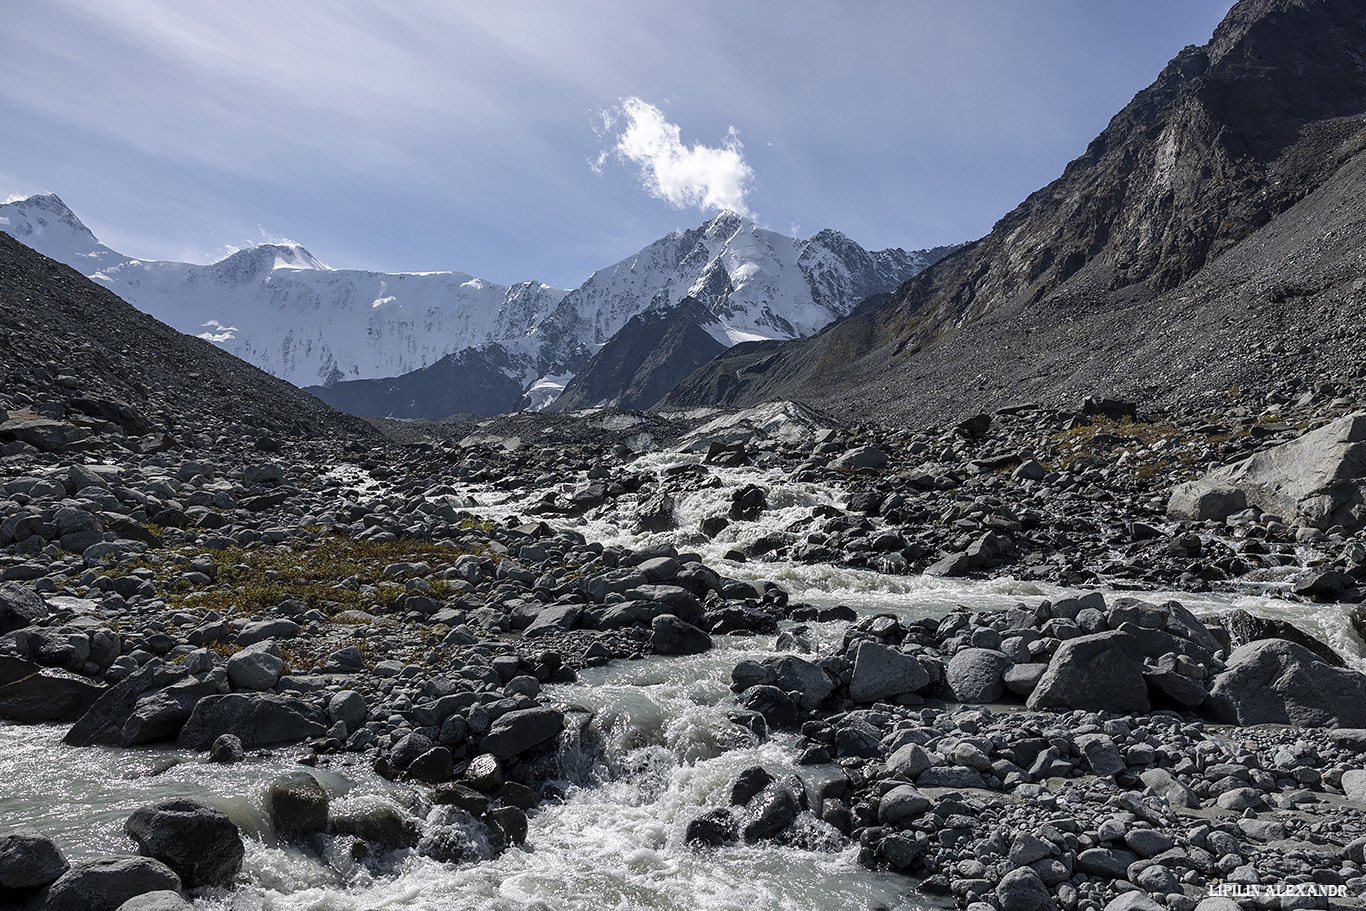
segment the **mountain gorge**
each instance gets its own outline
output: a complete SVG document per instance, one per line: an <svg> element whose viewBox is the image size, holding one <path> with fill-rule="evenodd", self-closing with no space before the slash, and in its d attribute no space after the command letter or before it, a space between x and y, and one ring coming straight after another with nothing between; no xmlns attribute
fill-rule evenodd
<svg viewBox="0 0 1366 911"><path fill-rule="evenodd" d="M745 404L783 396L846 404L868 415L944 419L1029 398L1060 403L1099 387L1156 401L1186 400L1260 384L1277 370L1353 373L1362 366L1334 335L1358 323L1340 316L1360 310L1363 115L1366 103L1366 13L1355 3L1262 0L1237 5L1206 46L1185 48L1051 184L1029 196L986 235L902 285L884 306L829 328L809 341L735 348L671 393L669 404ZM1303 349L1327 361L1284 358Z"/></svg>
<svg viewBox="0 0 1366 911"><path fill-rule="evenodd" d="M740 341L801 338L844 316L869 294L889 291L951 249L867 251L837 231L826 230L804 240L785 237L732 213L722 213L697 228L670 234L567 291L533 281L504 286L462 273L392 273L331 269L298 244L265 244L246 248L210 265L136 260L105 247L56 196L36 196L0 206L0 227L31 247L75 268L181 331L206 339L348 412L381 416L439 418L455 412L486 414L546 406L612 337L642 312L673 310L687 297L704 307L708 317L693 323L717 341L712 354ZM632 380L626 376L595 403L618 400Z"/></svg>

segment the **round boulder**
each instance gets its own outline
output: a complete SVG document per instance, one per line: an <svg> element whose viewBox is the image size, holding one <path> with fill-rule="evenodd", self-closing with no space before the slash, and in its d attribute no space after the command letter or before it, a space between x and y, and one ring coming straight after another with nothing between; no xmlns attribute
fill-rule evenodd
<svg viewBox="0 0 1366 911"><path fill-rule="evenodd" d="M946 670L947 684L955 700L965 703L983 703L994 702L1000 699L1005 689L1003 674L1011 664L1010 659L1000 650L981 648L966 648L957 652L948 663Z"/></svg>

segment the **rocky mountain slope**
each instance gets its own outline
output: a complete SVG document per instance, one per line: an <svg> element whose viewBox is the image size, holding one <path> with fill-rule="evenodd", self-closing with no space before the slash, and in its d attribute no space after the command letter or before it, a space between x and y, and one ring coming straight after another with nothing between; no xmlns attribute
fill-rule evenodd
<svg viewBox="0 0 1366 911"><path fill-rule="evenodd" d="M1185 48L1051 184L1030 196L983 237L904 284L885 306L829 328L808 342L737 347L688 380L668 400L668 404L741 403L796 397L823 404L842 403L864 416L945 419L1012 401L1075 402L1097 388L1166 403L1250 390L1273 390L1288 376L1346 380L1363 370L1359 347L1365 254L1360 198L1366 189L1366 10L1343 0L1246 0L1232 9L1207 46Z"/></svg>
<svg viewBox="0 0 1366 911"><path fill-rule="evenodd" d="M138 310L66 266L42 256L0 232L0 359L12 420L23 417L33 422L23 438L59 440L63 446L80 438L108 435L123 448L158 449L177 444L176 437L192 433L241 439L243 445L269 447L273 438L322 436L372 439L377 435L366 422L336 412L290 384L244 362L204 340L185 336Z"/></svg>

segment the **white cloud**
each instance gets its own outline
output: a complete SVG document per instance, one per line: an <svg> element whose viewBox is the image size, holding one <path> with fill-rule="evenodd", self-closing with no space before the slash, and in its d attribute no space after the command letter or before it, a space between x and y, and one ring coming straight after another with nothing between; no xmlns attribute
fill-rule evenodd
<svg viewBox="0 0 1366 911"><path fill-rule="evenodd" d="M680 127L667 121L658 108L636 97L622 100L620 112L627 122L612 150L619 156L640 166L643 186L652 195L677 208L695 207L704 211L729 210L752 217L744 198L755 172L744 160L741 143L733 126L720 147L710 147L700 144L688 146L682 142ZM602 112L603 131L611 130L618 120L614 112ZM592 165L599 172L607 157L605 151Z"/></svg>

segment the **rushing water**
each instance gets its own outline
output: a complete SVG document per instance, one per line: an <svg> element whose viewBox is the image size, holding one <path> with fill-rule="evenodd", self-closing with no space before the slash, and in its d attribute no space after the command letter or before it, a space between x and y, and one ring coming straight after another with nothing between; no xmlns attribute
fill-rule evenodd
<svg viewBox="0 0 1366 911"><path fill-rule="evenodd" d="M730 787L741 770L760 763L776 775L796 772L790 741L781 737L761 744L727 719L729 670L743 657L763 657L771 640L730 638L700 657L625 662L585 671L579 683L547 687L547 696L592 710L593 728L606 750L567 755L568 763L596 764L579 770L585 785L572 787L563 801L544 806L531 816L527 850L513 849L491 860L449 866L404 850L384 859L392 872L377 875L358 865L329 864L298 849L275 844L261 807L268 780L292 767L291 752L230 766L213 765L174 750L73 749L60 745L61 727L0 726L0 776L12 783L0 801L0 832L28 823L52 835L72 858L132 849L121 833L122 822L140 804L172 796L194 796L224 809L248 834L244 887L199 897L196 906L221 911L358 911L373 908L436 909L747 909L922 908L925 904L909 896L909 879L861 870L834 831L809 816L803 819L797 844L740 846L698 851L684 844L685 825L704 809L727 805ZM401 787L382 781L358 763L318 775L336 799L404 798ZM840 634L834 624L815 632L827 640Z"/></svg>
<svg viewBox="0 0 1366 911"><path fill-rule="evenodd" d="M792 744L783 735L761 744L727 719L730 671L740 659L768 656L773 637L723 638L705 655L617 663L585 671L577 683L546 687L548 697L592 711L591 750L567 737L562 758L574 772L564 799L532 812L527 846L488 860L487 846L472 845L477 860L445 865L408 850L393 852L371 867L277 843L261 807L269 780L294 767L295 749L229 766L206 764L196 755L163 749L67 748L59 742L65 728L0 725L0 833L27 824L49 833L73 859L131 850L121 824L138 805L172 796L195 796L223 809L248 835L243 887L197 896L195 906L214 911L362 911L366 909L486 909L492 911L683 909L858 909L927 908L904 877L865 872L831 829L806 815L791 845L738 845L699 851L684 845L684 828L700 811L725 805L738 772L759 763L775 774L794 773ZM818 504L842 505L842 493L823 484L795 483L780 471L712 469L722 484L683 496L675 506L680 530L661 534L633 534L631 509L604 510L563 522L604 543L637 546L667 542L697 553L732 578L781 584L796 601L914 617L939 616L961 604L983 611L1072 594L1056 586L1005 579L981 581L893 575L831 566L725 561L724 553L806 520ZM1285 601L1274 584L1254 595L1144 592L1145 599L1175 598L1202 615L1235 607L1292 623L1330 643L1364 671L1363 650L1342 608ZM316 772L337 803L388 800L427 814L429 823L451 821L409 787L383 781L355 756ZM704 517L726 513L733 489L749 482L769 487L769 508L757 522L735 522L713 541L691 533ZM481 514L502 518L526 503L525 497L470 488ZM660 471L697 455L658 452L641 458L636 468ZM810 636L822 646L839 642L842 624L811 624Z"/></svg>

